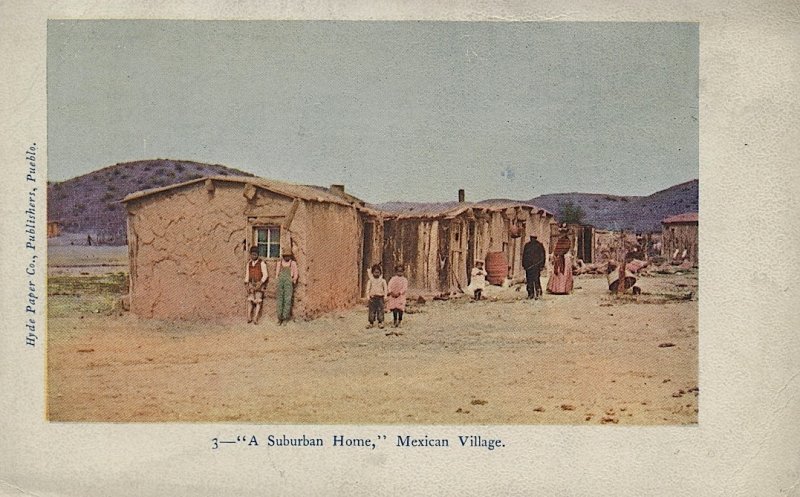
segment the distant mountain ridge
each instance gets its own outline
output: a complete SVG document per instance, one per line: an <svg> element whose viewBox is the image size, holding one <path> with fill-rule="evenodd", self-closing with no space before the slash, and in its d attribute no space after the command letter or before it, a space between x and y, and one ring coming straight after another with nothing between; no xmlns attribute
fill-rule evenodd
<svg viewBox="0 0 800 497"><path fill-rule="evenodd" d="M557 217L563 205L570 201L585 212L583 222L601 229L618 230L622 229L639 232L661 231L661 220L670 216L690 212L698 212L699 202L699 180L691 180L645 196L623 196L581 193L566 193L542 195L529 200L529 202L553 212Z"/></svg>
<svg viewBox="0 0 800 497"><path fill-rule="evenodd" d="M60 222L63 231L67 233L84 233L92 236L99 242L118 244L126 244L126 212L124 207L119 201L127 195L137 191L169 185L211 175L234 176L253 176L253 174L216 164L207 164L190 161L163 159L154 159L120 163L110 166L62 182L48 182L48 220Z"/></svg>
<svg viewBox="0 0 800 497"><path fill-rule="evenodd" d="M220 165L168 159L155 159L120 163L68 180L48 183L48 221L59 221L65 233L90 234L98 242L120 244L126 243L126 211L120 200L129 194L142 190L178 183L205 176L255 176L250 173ZM661 231L661 220L673 215L698 211L698 180L692 180L646 196L623 196L588 193L564 193L548 194L521 201L546 209L559 217L563 205L571 201L585 212L583 222L601 229L642 231ZM393 212L429 207L435 210L455 206L458 202L421 203L397 201L370 205L375 208ZM483 202L509 199L488 199Z"/></svg>
<svg viewBox="0 0 800 497"><path fill-rule="evenodd" d="M531 204L549 211L559 218L564 205L570 203L581 208L584 213L583 223L588 224L600 229L615 230L625 230L639 232L653 232L661 230L661 221L667 217L688 212L698 212L698 180L687 181L646 196L625 196L590 193L559 193L542 195L522 202ZM443 202L433 203L393 201L371 205L375 208L391 212L401 212L415 210L432 210L456 207L457 202ZM488 199L477 202L514 201L511 199Z"/></svg>

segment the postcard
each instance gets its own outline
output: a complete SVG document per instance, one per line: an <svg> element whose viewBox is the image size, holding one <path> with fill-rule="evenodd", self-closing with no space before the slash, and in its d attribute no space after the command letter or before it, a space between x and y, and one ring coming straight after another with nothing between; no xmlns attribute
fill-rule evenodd
<svg viewBox="0 0 800 497"><path fill-rule="evenodd" d="M747 409L761 387L786 414L796 407L786 309L773 311L770 328L733 334L795 292L789 289L765 304L770 287L782 286L777 267L759 267L759 276L740 276L732 243L768 228L730 235L733 219L756 200L747 196L727 197L731 180L720 163L731 156L723 115L761 114L749 104L732 109L731 65L752 49L712 12L608 19L592 10L555 21L513 15L506 19L432 16L315 16L303 10L288 18L270 10L236 19L207 16L76 14L45 6L27 19L38 32L31 98L36 94L35 121L15 125L21 140L9 163L8 245L8 358L2 365L14 400L3 412L10 469L2 474L3 486L22 495L395 494L693 494L710 484L725 495L734 485L776 495L797 488L789 441L798 438L781 417ZM764 128L737 141L738 153L756 160L771 135ZM765 164L762 176L780 200L789 192ZM741 404L732 400L731 374L746 388ZM735 437L718 439L743 422ZM10 100L15 113L25 101ZM776 338L766 346L756 335Z"/></svg>

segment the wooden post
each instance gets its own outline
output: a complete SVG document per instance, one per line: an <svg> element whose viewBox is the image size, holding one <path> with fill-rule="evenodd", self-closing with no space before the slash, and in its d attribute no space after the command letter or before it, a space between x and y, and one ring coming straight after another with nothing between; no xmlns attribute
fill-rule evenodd
<svg viewBox="0 0 800 497"><path fill-rule="evenodd" d="M294 218L300 203L300 199L296 198L293 201L289 211L282 224L283 230L289 230Z"/></svg>

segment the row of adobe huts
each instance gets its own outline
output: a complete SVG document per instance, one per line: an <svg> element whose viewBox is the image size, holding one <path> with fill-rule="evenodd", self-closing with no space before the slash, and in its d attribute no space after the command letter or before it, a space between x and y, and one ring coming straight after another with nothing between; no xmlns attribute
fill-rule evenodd
<svg viewBox="0 0 800 497"><path fill-rule="evenodd" d="M522 202L465 202L461 191L458 202L418 205L401 204L391 210L377 210L345 192L343 186L322 187L293 184L251 177L213 176L134 193L123 200L127 208L131 311L144 317L197 319L225 317L242 314L244 293L243 282L248 250L255 245L265 260L276 260L284 250L291 249L299 267L300 277L295 293L295 316L309 318L357 304L362 297L371 265L380 263L388 276L396 264L403 264L413 293L445 293L466 287L474 260L490 253L504 253L510 278L525 277L521 262L522 246L535 233L549 254L551 227L555 222L552 213ZM267 287L267 296L274 295L274 276Z"/></svg>

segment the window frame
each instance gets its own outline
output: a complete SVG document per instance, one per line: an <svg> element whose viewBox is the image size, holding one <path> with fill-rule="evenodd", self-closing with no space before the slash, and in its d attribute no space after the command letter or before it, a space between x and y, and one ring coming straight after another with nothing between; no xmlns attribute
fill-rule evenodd
<svg viewBox="0 0 800 497"><path fill-rule="evenodd" d="M255 246L259 251L259 257L269 260L275 260L280 259L281 255L280 252L282 232L281 231L281 226L276 224L259 224L252 226L252 233L251 246ZM259 231L266 231L266 241L262 243L259 239ZM274 257L270 256L270 247L276 247L276 254ZM273 241L270 233L277 233L277 240ZM266 247L264 256L262 254L261 249L262 245Z"/></svg>

